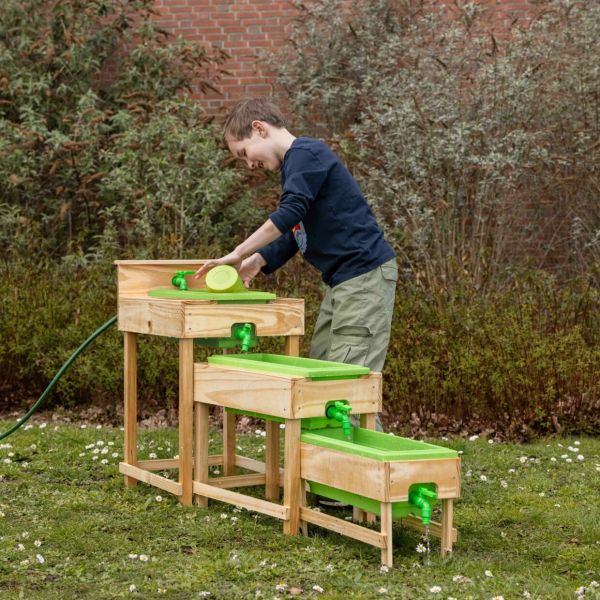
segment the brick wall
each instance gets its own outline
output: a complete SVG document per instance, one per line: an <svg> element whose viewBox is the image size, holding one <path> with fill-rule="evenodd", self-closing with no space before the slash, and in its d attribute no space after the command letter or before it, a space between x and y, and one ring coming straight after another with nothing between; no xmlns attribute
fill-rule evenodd
<svg viewBox="0 0 600 600"><path fill-rule="evenodd" d="M257 55L265 51L275 51L284 44L293 18L298 14L291 1L245 0L156 0L155 5L158 25L177 36L214 45L225 49L231 56L225 67L232 75L224 78L220 83L221 95L212 94L199 99L212 114L229 107L242 97L277 95L273 85L274 76L262 62L257 60ZM479 4L489 9L489 18L496 26L501 27L509 23L515 18L526 19L536 4L536 0L478 0Z"/></svg>

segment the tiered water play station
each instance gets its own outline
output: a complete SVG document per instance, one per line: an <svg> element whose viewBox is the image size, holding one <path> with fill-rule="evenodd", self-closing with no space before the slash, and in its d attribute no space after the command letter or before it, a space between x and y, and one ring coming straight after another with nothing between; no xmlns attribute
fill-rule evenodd
<svg viewBox="0 0 600 600"><path fill-rule="evenodd" d="M382 409L382 376L364 367L299 357L299 340L304 331L304 302L300 299L276 298L274 294L245 290L232 267L218 267L209 272L205 281L190 277L206 261L118 261L118 325L124 333L125 364L124 461L119 465L129 488L141 481L178 496L182 504L206 506L210 498L282 519L284 533L294 535L311 523L379 547L383 564L392 566L392 523L395 518L441 539L441 554L449 553L456 538L453 522L453 500L460 494L460 460L454 450L374 431L376 413ZM179 339L179 457L163 460L137 460L137 338L138 334L165 336ZM265 420L266 441L264 462L236 454L235 419L240 413ZM380 531L307 507L306 488L314 493L352 505L354 521L374 523L379 516ZM209 456L209 406L223 407L223 454ZM284 355L247 353L263 336L279 336L285 339ZM210 356L206 362L194 362L194 343L223 350ZM264 486L264 499L232 490L251 486ZM178 469L178 482L155 473L164 469ZM282 423L284 427L284 457L280 465L279 438ZM441 523L431 521L433 507L441 503ZM209 477L209 466L222 465L223 476ZM348 414L360 416L360 427L353 427ZM236 347L243 353L231 354Z"/></svg>

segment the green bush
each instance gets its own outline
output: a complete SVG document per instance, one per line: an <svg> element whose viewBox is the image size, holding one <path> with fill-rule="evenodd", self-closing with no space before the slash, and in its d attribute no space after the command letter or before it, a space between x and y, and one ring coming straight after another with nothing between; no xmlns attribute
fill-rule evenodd
<svg viewBox="0 0 600 600"><path fill-rule="evenodd" d="M498 22L487 18L485 4L382 0L352 4L336 1L296 3L302 14L291 34L287 53L279 54L272 61L302 131L331 138L349 164L396 247L411 278L428 289L450 290L470 283L479 290L498 287L506 270L518 265L547 268L564 277L589 274L600 261L600 214L597 197L600 181L600 4L547 0L535 3L540 15L522 27L518 21L509 31L501 31Z"/></svg>

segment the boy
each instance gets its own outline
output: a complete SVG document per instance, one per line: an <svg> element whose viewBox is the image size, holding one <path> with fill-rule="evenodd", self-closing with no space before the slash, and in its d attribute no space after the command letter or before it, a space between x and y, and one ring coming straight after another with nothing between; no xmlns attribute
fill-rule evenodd
<svg viewBox="0 0 600 600"><path fill-rule="evenodd" d="M237 268L246 287L259 272L269 274L279 268L300 250L306 260L320 271L327 288L313 334L310 357L367 366L374 371L382 371L389 341L397 275L395 253L385 239L357 183L339 159L323 142L310 138L293 136L287 129L284 117L276 106L262 98L241 101L233 108L224 125L224 139L233 155L245 161L250 169L261 168L281 172L282 191L278 208L263 225L229 254L219 259L208 262L197 271L196 278L219 264L231 264ZM382 430L378 417L377 428Z"/></svg>

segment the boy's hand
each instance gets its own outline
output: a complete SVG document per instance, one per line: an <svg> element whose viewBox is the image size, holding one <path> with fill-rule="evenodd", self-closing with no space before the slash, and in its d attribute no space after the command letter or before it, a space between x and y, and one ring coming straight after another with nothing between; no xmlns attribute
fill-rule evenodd
<svg viewBox="0 0 600 600"><path fill-rule="evenodd" d="M242 261L242 256L235 251L234 251L221 258L209 261L202 266L194 275L194 279L197 279L204 275L211 269L219 265L233 265L239 272Z"/></svg>
<svg viewBox="0 0 600 600"><path fill-rule="evenodd" d="M262 266L266 265L266 262L262 256L257 252L242 261L239 271L240 276L246 288L248 288L252 279L260 272Z"/></svg>

